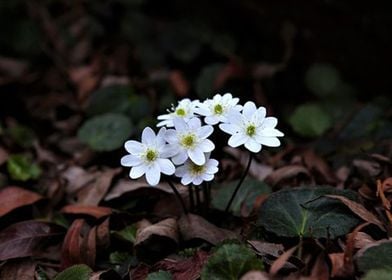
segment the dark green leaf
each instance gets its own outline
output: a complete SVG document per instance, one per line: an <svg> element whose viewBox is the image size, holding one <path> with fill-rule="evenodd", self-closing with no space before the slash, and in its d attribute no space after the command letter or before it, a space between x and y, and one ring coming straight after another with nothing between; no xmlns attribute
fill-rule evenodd
<svg viewBox="0 0 392 280"><path fill-rule="evenodd" d="M368 247L364 247L358 252L358 256L357 261L358 268L361 272L365 272L369 271L373 269L385 269L392 270L392 241L383 241L376 244L372 244Z"/></svg>
<svg viewBox="0 0 392 280"><path fill-rule="evenodd" d="M115 236L119 236L119 237L132 243L134 243L136 239L136 233L137 229L135 224L128 226L123 229L120 231L116 231L113 233Z"/></svg>
<svg viewBox="0 0 392 280"><path fill-rule="evenodd" d="M334 238L345 234L358 224L359 220L355 215L347 211L346 207L339 201L322 197L323 195L332 194L345 196L352 200L356 200L356 194L348 190L340 190L330 187L302 187L288 189L273 193L269 197L262 205L257 225L262 227L268 231L284 237L294 237L299 236L321 238L325 238L329 237Z"/></svg>
<svg viewBox="0 0 392 280"><path fill-rule="evenodd" d="M269 186L263 182L254 179L246 178L240 188L240 190L237 194L232 204L231 209L235 215L240 215L241 206L244 202L250 209L252 207L254 202L258 195L264 194L268 194L272 191ZM213 188L216 192L212 199L212 206L217 209L221 210L225 210L227 204L237 185L239 181L238 180L228 183L223 183L218 185L214 185Z"/></svg>
<svg viewBox="0 0 392 280"><path fill-rule="evenodd" d="M392 269L372 269L368 271L363 278L360 279L364 280L391 280L392 278Z"/></svg>
<svg viewBox="0 0 392 280"><path fill-rule="evenodd" d="M90 119L85 122L78 132L78 136L80 140L88 145L93 149L97 151L111 151L121 147L130 135L132 130L132 125L128 118L124 115L108 113L108 114L97 116Z"/></svg>
<svg viewBox="0 0 392 280"><path fill-rule="evenodd" d="M86 265L82 264L78 265L75 265L68 268L58 274L54 279L55 280L89 280L92 273L93 272L91 268Z"/></svg>
<svg viewBox="0 0 392 280"><path fill-rule="evenodd" d="M171 274L169 272L165 271L157 271L159 272L155 272L148 274L148 275L146 279L149 280L169 280L173 279Z"/></svg>
<svg viewBox="0 0 392 280"><path fill-rule="evenodd" d="M31 162L31 161L27 156L23 155L12 155L8 158L7 163L7 168L8 172L13 180L24 181L26 181L32 179L38 179L41 174L41 170L38 165L35 164Z"/></svg>
<svg viewBox="0 0 392 280"><path fill-rule="evenodd" d="M298 107L290 117L289 122L293 129L295 131L302 136L310 137L314 137L322 135L326 130L330 128L332 124L332 120L330 115L322 109L322 107L317 104L306 104Z"/></svg>
<svg viewBox="0 0 392 280"><path fill-rule="evenodd" d="M236 244L225 244L216 250L216 251L208 260L201 273L201 280L210 280L217 279L215 280L228 279L240 279L241 276L251 270L263 270L263 264L250 249L242 245Z"/></svg>
<svg viewBox="0 0 392 280"><path fill-rule="evenodd" d="M34 131L30 128L26 126L22 125L16 125L7 129L7 132L12 139L19 145L22 147L27 148L32 147L34 142L36 138Z"/></svg>

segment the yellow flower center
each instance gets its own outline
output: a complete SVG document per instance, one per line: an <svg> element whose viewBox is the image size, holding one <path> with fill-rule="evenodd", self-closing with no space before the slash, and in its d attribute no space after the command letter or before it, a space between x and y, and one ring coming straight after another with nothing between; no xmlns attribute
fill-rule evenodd
<svg viewBox="0 0 392 280"><path fill-rule="evenodd" d="M254 134L256 133L256 127L253 125L249 125L246 129L246 134L251 137L255 135Z"/></svg>
<svg viewBox="0 0 392 280"><path fill-rule="evenodd" d="M182 146L186 147L187 148L192 148L195 144L196 141L195 136L194 134L190 134L186 135L182 137L180 142Z"/></svg>
<svg viewBox="0 0 392 280"><path fill-rule="evenodd" d="M176 115L177 115L182 117L186 115L186 113L184 109L183 108L179 108L175 111Z"/></svg>
<svg viewBox="0 0 392 280"><path fill-rule="evenodd" d="M146 160L149 162L155 161L157 157L157 154L155 150L149 149L148 149L145 156Z"/></svg>
<svg viewBox="0 0 392 280"><path fill-rule="evenodd" d="M203 173L205 168L205 166L203 165L196 165L196 164L192 162L190 165L190 172L195 175L198 175Z"/></svg>
<svg viewBox="0 0 392 280"><path fill-rule="evenodd" d="M214 113L217 115L221 115L223 113L223 109L222 105L218 104L216 105L215 105L214 109Z"/></svg>

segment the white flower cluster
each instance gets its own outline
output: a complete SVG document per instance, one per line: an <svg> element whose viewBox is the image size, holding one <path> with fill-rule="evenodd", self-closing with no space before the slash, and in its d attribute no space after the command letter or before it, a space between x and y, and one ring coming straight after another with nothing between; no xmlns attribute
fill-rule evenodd
<svg viewBox="0 0 392 280"><path fill-rule="evenodd" d="M211 140L207 139L213 132L213 125L219 124L221 130L231 135L227 144L233 147L245 146L249 151L256 153L260 151L263 145L272 147L276 147L280 145L279 137L283 136L283 133L276 129L277 119L273 117L266 117L266 109L262 107L257 108L255 104L249 101L243 106L238 104L240 98L234 98L229 92L223 95L217 94L212 99L208 99L203 102L183 99L165 115L157 116L160 121L157 125L160 129L157 135L149 126L143 130L141 142L130 140L125 143L125 148L129 154L121 158L121 165L131 167L129 176L133 179L139 178L145 174L147 182L151 185L157 185L160 180L160 174L174 175L181 178L181 183L185 185L192 184L199 185L204 181L210 181L214 178L214 174L218 172L218 161L210 158L210 153L214 150L215 146ZM200 120L204 117L205 126Z"/></svg>

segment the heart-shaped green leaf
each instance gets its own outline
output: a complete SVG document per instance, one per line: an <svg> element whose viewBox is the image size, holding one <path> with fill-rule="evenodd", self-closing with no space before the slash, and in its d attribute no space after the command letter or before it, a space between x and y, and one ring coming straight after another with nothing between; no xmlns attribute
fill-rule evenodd
<svg viewBox="0 0 392 280"><path fill-rule="evenodd" d="M10 175L13 180L24 181L26 181L32 179L38 179L41 174L41 170L38 165L37 165L30 160L27 156L23 155L12 155L8 158L7 163L7 169Z"/></svg>
<svg viewBox="0 0 392 280"><path fill-rule="evenodd" d="M56 280L89 280L92 273L93 272L91 268L86 265L82 264L80 265L75 265L68 268L56 275L57 276L53 279Z"/></svg>
<svg viewBox="0 0 392 280"><path fill-rule="evenodd" d="M358 224L359 220L354 214L350 213L342 203L336 200L330 199L322 196L332 194L346 196L352 200L356 200L356 194L348 190L340 190L330 187L302 187L287 189L273 193L269 197L263 204L260 210L259 218L257 224L266 230L280 236L287 237L294 237L299 236L321 238L325 238L329 237L334 238L348 233L352 228Z"/></svg>
<svg viewBox="0 0 392 280"><path fill-rule="evenodd" d="M256 256L252 251L245 246L237 244L224 244L216 250L216 251L208 260L202 271L201 276L201 280L226 279L240 279L241 276L251 270L263 270L263 265L261 261Z"/></svg>
<svg viewBox="0 0 392 280"><path fill-rule="evenodd" d="M132 126L130 120L126 116L119 114L115 114L109 113L103 115L97 116L90 119L85 122L78 132L78 138L83 142L90 146L93 149L97 151L111 151L121 147L130 135L132 130Z"/></svg>
<svg viewBox="0 0 392 280"><path fill-rule="evenodd" d="M378 243L370 245L361 249L357 254L357 265L359 270L363 272L371 271L369 270L374 269L385 269L392 270L392 241L382 241Z"/></svg>
<svg viewBox="0 0 392 280"><path fill-rule="evenodd" d="M151 273L147 276L146 280L171 280L173 279L171 274L169 272L165 271L160 271Z"/></svg>

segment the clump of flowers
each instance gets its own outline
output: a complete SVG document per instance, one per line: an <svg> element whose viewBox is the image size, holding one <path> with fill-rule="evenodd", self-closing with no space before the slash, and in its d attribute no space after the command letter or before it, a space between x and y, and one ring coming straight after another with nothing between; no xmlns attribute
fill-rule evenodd
<svg viewBox="0 0 392 280"><path fill-rule="evenodd" d="M239 104L239 98L235 98L229 93L222 95L218 94L202 103L198 100L183 99L166 114L158 116L159 123L156 125L160 128L157 135L149 126L145 128L142 133L141 142L131 140L126 142L124 146L128 154L121 159L122 166L131 167L129 176L133 179L139 178L145 174L148 185L155 186L160 182L161 174L179 177L183 185L198 186L205 182L211 182L218 171L218 160L209 157L215 148L215 144L208 138L214 131L214 126L218 125L219 129L230 135L228 145L235 148L243 145L250 153L248 164L246 169L226 208L227 212L233 200L249 169L252 158L252 153L259 153L263 146L277 147L281 144L278 138L285 135L276 128L278 122L275 117L267 117L265 107L256 107L254 102L248 101L243 106ZM172 182L168 180L169 184L180 199L186 213L185 205Z"/></svg>

